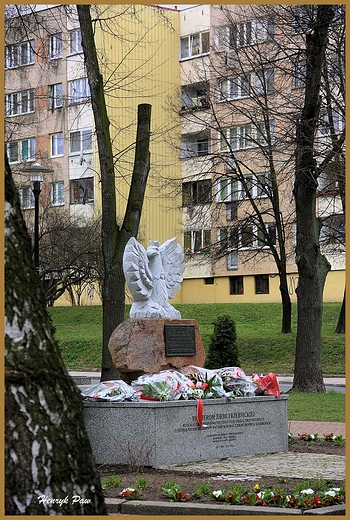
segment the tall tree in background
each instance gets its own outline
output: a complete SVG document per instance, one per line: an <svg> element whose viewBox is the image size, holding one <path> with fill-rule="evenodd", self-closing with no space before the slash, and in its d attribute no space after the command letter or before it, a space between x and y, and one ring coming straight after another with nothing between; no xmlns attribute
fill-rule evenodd
<svg viewBox="0 0 350 520"><path fill-rule="evenodd" d="M84 423L81 397L77 388L68 374L51 333L43 295L32 259L30 239L21 215L18 193L15 188L9 166L6 161L5 190L5 388L5 515L106 515L103 494ZM45 499L63 499L62 505Z"/></svg>
<svg viewBox="0 0 350 520"><path fill-rule="evenodd" d="M323 301L323 290L327 274L330 269L330 265L327 259L321 254L319 240L321 224L316 214L316 202L317 180L321 172L318 170L315 155L315 138L320 108L320 97L322 70L324 66L330 25L335 13L334 6L330 5L312 6L314 16L310 16L310 24L306 36L306 72L305 95L301 118L297 125L296 144L296 162L294 192L296 207L296 222L297 226L296 243L296 262L298 267L299 279L297 292L298 324L293 386L291 390L306 392L326 392L323 380L321 361L321 332Z"/></svg>
<svg viewBox="0 0 350 520"><path fill-rule="evenodd" d="M113 364L108 348L109 338L114 330L124 319L125 297L125 280L123 272L123 254L126 244L130 237L137 235L150 165L149 149L150 135L151 105L147 104L139 105L134 166L127 205L122 226L117 225L116 210L116 196L114 163L109 126L110 126L105 100L103 79L99 68L90 9L89 5L77 5L77 9L82 37L82 44L87 75L90 87L97 139L102 191L102 245L104 268L104 276L102 292L103 318L103 336L101 381L115 379L120 377Z"/></svg>

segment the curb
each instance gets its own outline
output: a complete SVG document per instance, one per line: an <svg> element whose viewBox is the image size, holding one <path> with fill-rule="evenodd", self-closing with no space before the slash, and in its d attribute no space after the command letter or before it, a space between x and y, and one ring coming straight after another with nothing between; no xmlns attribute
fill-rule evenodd
<svg viewBox="0 0 350 520"><path fill-rule="evenodd" d="M299 515L334 516L336 515L345 516L345 504L336 505L312 510L303 511L296 509L273 507L239 506L219 504L195 504L167 502L147 501L128 501L121 499L105 498L108 514L143 515L148 515L152 516L159 515L168 515L225 516L264 516L269 515L274 516Z"/></svg>

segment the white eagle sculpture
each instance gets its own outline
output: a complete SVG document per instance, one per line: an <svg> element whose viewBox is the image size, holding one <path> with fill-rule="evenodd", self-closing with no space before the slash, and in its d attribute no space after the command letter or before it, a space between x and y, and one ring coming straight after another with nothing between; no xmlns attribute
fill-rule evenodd
<svg viewBox="0 0 350 520"><path fill-rule="evenodd" d="M158 241L151 241L147 250L132 236L126 245L123 258L123 265L124 275L132 296L133 301L130 312L130 318L156 318L181 319L181 314L168 302L168 298L173 298L175 294L180 288L184 268L182 264L184 257L182 248L175 238L170 239L160 245Z"/></svg>

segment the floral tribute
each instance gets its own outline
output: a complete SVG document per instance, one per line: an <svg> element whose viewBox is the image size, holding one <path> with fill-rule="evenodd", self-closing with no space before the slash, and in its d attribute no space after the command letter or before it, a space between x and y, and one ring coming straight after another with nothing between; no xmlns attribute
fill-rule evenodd
<svg viewBox="0 0 350 520"><path fill-rule="evenodd" d="M287 494L282 491L269 490L265 491L260 491L259 485L254 487L254 491L244 490L238 487L236 490L225 491L224 489L216 490L211 493L212 498L219 502L234 505L244 505L255 506L295 508L305 510L345 503L345 492L344 488L332 488L327 491L317 492L310 488L302 490L298 493L292 494Z"/></svg>
<svg viewBox="0 0 350 520"><path fill-rule="evenodd" d="M275 374L271 373L265 376L254 375L249 379L240 367L224 367L219 369L211 370L190 365L178 371L172 370L167 370L154 374L142 375L129 385L123 381L106 381L82 390L82 397L87 400L91 399L119 401L129 400L133 401L142 400L169 401L175 400L228 398L247 397L258 395L271 395L279 398L280 394L277 378Z"/></svg>

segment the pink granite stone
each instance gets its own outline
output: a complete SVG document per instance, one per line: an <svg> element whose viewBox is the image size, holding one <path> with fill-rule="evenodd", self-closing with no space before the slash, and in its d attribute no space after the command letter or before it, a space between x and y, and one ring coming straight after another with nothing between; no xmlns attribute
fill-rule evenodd
<svg viewBox="0 0 350 520"><path fill-rule="evenodd" d="M108 347L115 367L123 380L128 383L140 376L144 374L157 373L163 370L172 369L177 370L188 365L203 366L205 359L205 353L197 322L195 320L169 319L150 319L140 318L126 320L115 329L110 338ZM166 356L166 352L164 334L164 324L179 325L195 325L195 338L196 354L193 356Z"/></svg>

